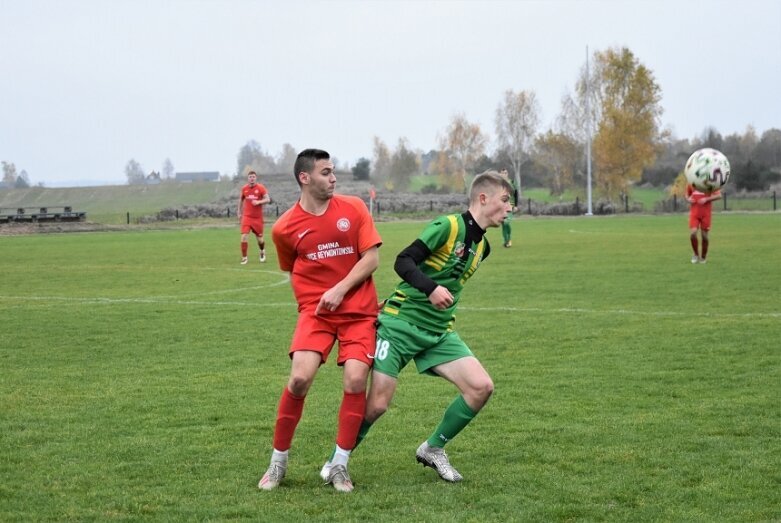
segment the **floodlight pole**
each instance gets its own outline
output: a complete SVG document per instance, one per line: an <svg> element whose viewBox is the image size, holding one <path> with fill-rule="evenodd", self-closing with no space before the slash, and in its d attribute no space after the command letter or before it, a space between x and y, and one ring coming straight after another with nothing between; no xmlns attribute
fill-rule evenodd
<svg viewBox="0 0 781 523"><path fill-rule="evenodd" d="M586 46L586 92L585 97L587 148L587 209L586 216L593 216L592 207L592 184L591 161L591 119L589 102L590 94L590 84L589 61L588 46Z"/></svg>

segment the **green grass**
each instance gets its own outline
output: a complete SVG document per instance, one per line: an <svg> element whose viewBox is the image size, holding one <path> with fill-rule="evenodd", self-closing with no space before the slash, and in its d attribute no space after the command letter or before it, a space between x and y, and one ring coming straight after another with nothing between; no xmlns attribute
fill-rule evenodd
<svg viewBox="0 0 781 523"><path fill-rule="evenodd" d="M780 214L726 214L715 217L708 265L691 265L684 216L514 219L512 249L502 249L498 230L488 233L494 250L464 291L456 327L495 380L496 394L474 422L447 446L451 459L467 479L459 485L446 484L414 462L414 449L431 432L455 393L451 384L404 369L393 405L350 459L356 492L343 496L322 485L317 473L333 444L341 378L332 360L319 371L294 441L288 477L276 492L259 492L255 486L268 461L277 401L289 371L288 346L296 314L291 292L271 250L267 265L238 266L238 232L225 229L105 232L0 237L0 475L0 521L477 521L772 521L781 519L781 387ZM381 295L389 293L396 280L392 270L393 257L417 235L423 222L379 223L384 242L376 282Z"/></svg>
<svg viewBox="0 0 781 523"><path fill-rule="evenodd" d="M126 223L127 213L131 213L131 219L141 216L154 214L165 208L212 203L230 196L237 187L232 181L198 182L191 183L167 182L156 185L130 185L60 188L45 188L37 187L0 191L0 208L35 207L71 206L74 211L86 211L88 220L96 223L115 224ZM232 214L235 210L235 202L229 204Z"/></svg>
<svg viewBox="0 0 781 523"><path fill-rule="evenodd" d="M177 208L222 202L227 198L225 223L235 223L235 217L227 217L227 210L234 216L236 203L232 200L237 194L238 186L229 181L188 183L168 182L157 185L132 185L64 188L44 188L38 187L0 191L0 209L13 211L18 207L54 207L71 206L74 210L87 212L87 220L94 223L113 225L127 224L130 213L130 224L136 225L141 217L155 215L164 208ZM527 198L544 203L573 202L578 197L585 212L586 204L586 190L567 190L562 196L552 196L547 188L524 188L521 209L524 213ZM727 192L728 211L773 211L772 197L737 197ZM641 203L643 213L654 213L656 203L668 198L664 189L646 188L633 188L630 195L630 204ZM410 191L419 192L424 185L437 184L437 177L420 175L412 178ZM723 202L715 202L714 211L719 213L724 211ZM428 212L405 213L406 217L415 219ZM591 197L594 204L600 199L595 191ZM679 201L681 212L685 212L686 203ZM617 204L618 213L623 213L623 205Z"/></svg>

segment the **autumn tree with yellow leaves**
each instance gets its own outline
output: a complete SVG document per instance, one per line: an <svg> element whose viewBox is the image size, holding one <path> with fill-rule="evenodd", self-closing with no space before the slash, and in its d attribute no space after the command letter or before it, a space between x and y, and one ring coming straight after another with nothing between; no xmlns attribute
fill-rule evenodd
<svg viewBox="0 0 781 523"><path fill-rule="evenodd" d="M589 135L593 136L593 166L596 189L602 196L613 199L628 191L632 183L641 179L643 169L654 164L661 142L666 136L667 132L661 132L661 90L655 80L652 72L640 62L629 49L624 47L594 52L590 69L585 66L581 69L573 96L567 95L562 99L562 111L557 122L560 132L585 148Z"/></svg>
<svg viewBox="0 0 781 523"><path fill-rule="evenodd" d="M613 199L628 192L630 185L641 178L644 167L652 166L657 156L657 147L660 140L661 90L656 83L652 72L637 60L628 48L613 48L602 52L596 52L594 74L591 80L595 96L599 103L599 120L595 122L596 131L593 143L593 152L596 175L595 180L598 192L604 196Z"/></svg>

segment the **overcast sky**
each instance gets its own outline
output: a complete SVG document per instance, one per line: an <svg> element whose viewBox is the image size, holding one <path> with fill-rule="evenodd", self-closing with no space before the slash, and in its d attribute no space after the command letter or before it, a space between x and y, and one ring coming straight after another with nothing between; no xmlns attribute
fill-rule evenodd
<svg viewBox="0 0 781 523"><path fill-rule="evenodd" d="M275 157L285 142L297 148L324 147L343 164L371 155L374 135L393 148L401 136L407 138L411 147L425 151L433 148L454 114L462 113L494 138L494 113L505 90L534 90L542 107L542 131L548 128L559 114L561 97L572 90L587 51L627 46L653 73L662 90L663 124L681 138L694 138L710 125L726 136L753 125L758 133L781 126L781 0L336 1L168 0L0 0L0 158L26 170L32 183L50 186L125 183L124 167L133 158L147 171L159 170L169 157L178 171L216 171L234 174L238 150L252 138Z"/></svg>

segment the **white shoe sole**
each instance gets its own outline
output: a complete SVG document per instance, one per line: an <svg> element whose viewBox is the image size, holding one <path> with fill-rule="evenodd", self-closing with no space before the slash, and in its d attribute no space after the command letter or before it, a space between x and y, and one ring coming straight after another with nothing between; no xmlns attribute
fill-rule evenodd
<svg viewBox="0 0 781 523"><path fill-rule="evenodd" d="M331 468L331 464L328 460L323 466L321 469L320 473L320 477L321 477L323 481L327 482L329 477Z"/></svg>

